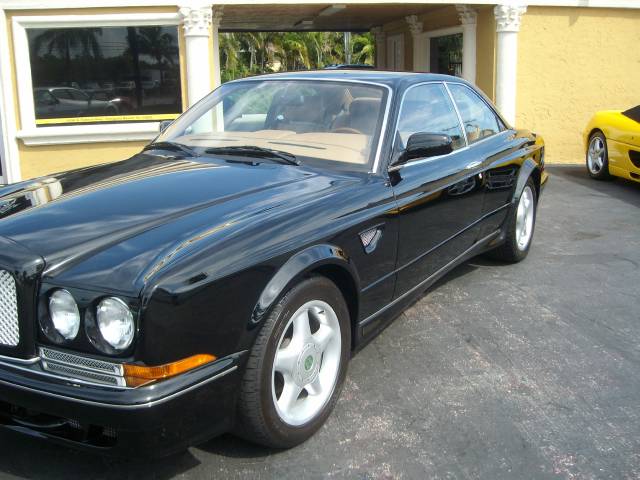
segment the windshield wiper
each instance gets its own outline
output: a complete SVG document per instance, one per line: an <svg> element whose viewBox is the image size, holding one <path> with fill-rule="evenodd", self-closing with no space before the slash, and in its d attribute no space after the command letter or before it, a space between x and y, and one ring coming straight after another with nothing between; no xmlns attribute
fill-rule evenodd
<svg viewBox="0 0 640 480"><path fill-rule="evenodd" d="M204 152L207 153L225 155L240 155L250 157L254 157L271 159L279 162L299 166L300 162L293 154L286 152L255 146L228 146L224 147L217 147L209 148Z"/></svg>
<svg viewBox="0 0 640 480"><path fill-rule="evenodd" d="M183 144L177 142L167 141L161 141L159 142L152 143L144 147L143 151L155 149L169 150L178 151L182 152L190 156L198 156L198 153L193 149Z"/></svg>

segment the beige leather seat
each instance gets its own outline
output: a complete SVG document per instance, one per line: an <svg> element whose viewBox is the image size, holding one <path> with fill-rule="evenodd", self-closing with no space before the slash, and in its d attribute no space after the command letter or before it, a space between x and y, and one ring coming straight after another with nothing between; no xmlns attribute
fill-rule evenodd
<svg viewBox="0 0 640 480"><path fill-rule="evenodd" d="M381 104L381 99L377 98L361 97L353 100L350 105L348 113L340 115L335 119L331 129L334 131L341 128L353 129L363 134L370 135L374 132L379 115L379 111Z"/></svg>

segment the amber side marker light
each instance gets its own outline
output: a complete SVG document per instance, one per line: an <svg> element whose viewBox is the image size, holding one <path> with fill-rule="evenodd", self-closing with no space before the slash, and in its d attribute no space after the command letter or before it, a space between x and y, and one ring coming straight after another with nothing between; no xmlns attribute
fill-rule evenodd
<svg viewBox="0 0 640 480"><path fill-rule="evenodd" d="M144 366L128 364L123 365L125 379L128 387L137 387L159 380L167 379L196 368L216 360L215 355L204 354L200 354L174 362L158 366Z"/></svg>

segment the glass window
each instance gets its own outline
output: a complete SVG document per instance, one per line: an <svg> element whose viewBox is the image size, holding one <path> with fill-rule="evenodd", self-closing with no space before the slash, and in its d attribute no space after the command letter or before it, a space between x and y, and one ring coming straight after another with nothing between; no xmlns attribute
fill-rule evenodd
<svg viewBox="0 0 640 480"><path fill-rule="evenodd" d="M462 77L463 33L435 37L431 38L430 45L430 72L435 73L440 73Z"/></svg>
<svg viewBox="0 0 640 480"><path fill-rule="evenodd" d="M175 122L159 137L159 141L173 141L208 153L240 156L247 153L247 147L276 150L293 155L303 163L347 169L366 170L373 158L385 109L386 92L384 88L367 84L345 83L337 81L285 80L251 81L225 84Z"/></svg>
<svg viewBox="0 0 640 480"><path fill-rule="evenodd" d="M404 97L399 116L398 129L396 139L396 155L400 155L405 148L408 138L413 134L418 132L444 134L448 135L452 138L454 150L465 146L465 142L459 121L450 98L442 84L425 84L410 89Z"/></svg>
<svg viewBox="0 0 640 480"><path fill-rule="evenodd" d="M460 113L466 132L469 145L483 138L498 133L501 129L500 124L495 114L487 104L474 92L468 87L458 84L448 84L452 95Z"/></svg>
<svg viewBox="0 0 640 480"><path fill-rule="evenodd" d="M33 28L27 29L35 107L36 125L41 126L104 122L124 122L174 119L182 110L182 101L177 26L146 26L142 27Z"/></svg>

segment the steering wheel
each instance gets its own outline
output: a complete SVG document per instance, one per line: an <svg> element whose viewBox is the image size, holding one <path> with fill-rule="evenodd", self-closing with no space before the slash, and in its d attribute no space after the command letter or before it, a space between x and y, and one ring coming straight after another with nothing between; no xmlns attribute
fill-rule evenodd
<svg viewBox="0 0 640 480"><path fill-rule="evenodd" d="M329 133L344 133L359 134L363 134L362 132L354 128L346 127L339 127L334 129Z"/></svg>

